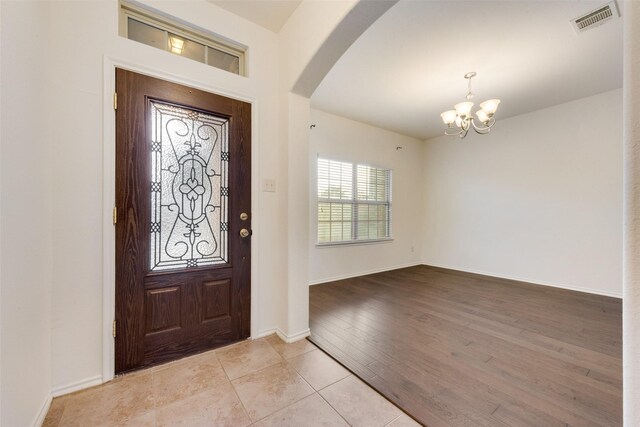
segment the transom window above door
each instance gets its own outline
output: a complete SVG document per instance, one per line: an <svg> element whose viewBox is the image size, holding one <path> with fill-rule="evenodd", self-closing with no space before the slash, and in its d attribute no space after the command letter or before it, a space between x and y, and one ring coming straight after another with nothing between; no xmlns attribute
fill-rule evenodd
<svg viewBox="0 0 640 427"><path fill-rule="evenodd" d="M124 37L193 60L242 76L246 76L245 58L247 47L223 37L189 25L156 12L151 9L127 0L120 0L119 34Z"/></svg>
<svg viewBox="0 0 640 427"><path fill-rule="evenodd" d="M318 158L317 165L317 211L318 245L328 245L382 241L391 239L391 204L392 196L391 185L392 173L390 169L341 161Z"/></svg>

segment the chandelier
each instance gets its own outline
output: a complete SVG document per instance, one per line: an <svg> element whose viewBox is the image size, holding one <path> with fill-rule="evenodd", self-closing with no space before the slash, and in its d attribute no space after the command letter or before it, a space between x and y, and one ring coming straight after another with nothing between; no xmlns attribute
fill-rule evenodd
<svg viewBox="0 0 640 427"><path fill-rule="evenodd" d="M476 76L476 72L469 72L463 77L468 80L468 92L466 96L467 101L459 103L454 106L454 110L445 111L440 115L446 127L445 134L451 136L458 136L463 139L471 128L478 134L484 134L488 133L495 122L494 115L500 102L500 99L492 99L485 101L480 104L480 109L476 112L474 117L471 113L474 103L470 101L475 96L471 91L471 79Z"/></svg>

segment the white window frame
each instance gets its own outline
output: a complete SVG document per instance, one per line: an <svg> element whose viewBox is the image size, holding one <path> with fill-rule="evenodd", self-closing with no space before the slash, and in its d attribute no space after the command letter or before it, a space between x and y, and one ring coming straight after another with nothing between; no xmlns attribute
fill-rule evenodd
<svg viewBox="0 0 640 427"><path fill-rule="evenodd" d="M224 52L239 58L239 71L238 75L246 77L246 47L217 35L182 24L160 14L139 6L130 2L121 0L119 6L119 35L128 39L128 19L130 18L165 32L165 41L166 51L169 51L168 46L168 33L174 34L188 40L196 42L210 48ZM205 49L205 65L216 67L207 63L208 49Z"/></svg>
<svg viewBox="0 0 640 427"><path fill-rule="evenodd" d="M392 206L393 170L388 167L372 165L367 163L336 159L323 156L318 156L316 162L316 247L328 247L350 245L356 245L387 242L393 241L392 212ZM319 206L322 202L323 204L330 203L343 204L352 206L351 220L351 239L347 240L322 242L319 241L319 229L320 219L318 215ZM320 197L318 184L320 171L318 163L322 160L332 162L338 162L351 165L353 174L351 183L352 195L351 199L324 197ZM357 172L358 166L361 166L384 170L388 173L387 182L388 187L387 189L388 199L385 201L380 201L362 200L358 199L357 190L358 183L357 176ZM358 239L358 205L381 205L388 206L386 224L388 232L386 237L382 237L371 239Z"/></svg>

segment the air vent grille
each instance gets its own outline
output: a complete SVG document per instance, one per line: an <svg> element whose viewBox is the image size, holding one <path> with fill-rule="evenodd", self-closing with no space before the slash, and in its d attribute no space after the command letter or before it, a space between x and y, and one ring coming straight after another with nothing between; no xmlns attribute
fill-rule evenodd
<svg viewBox="0 0 640 427"><path fill-rule="evenodd" d="M616 2L611 2L599 8L581 16L571 21L574 28L578 33L603 24L608 21L619 16L615 3Z"/></svg>

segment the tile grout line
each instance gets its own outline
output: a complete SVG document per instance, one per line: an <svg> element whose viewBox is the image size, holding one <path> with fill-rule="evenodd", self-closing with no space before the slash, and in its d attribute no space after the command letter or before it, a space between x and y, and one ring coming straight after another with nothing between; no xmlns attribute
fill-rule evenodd
<svg viewBox="0 0 640 427"><path fill-rule="evenodd" d="M230 383L232 387L234 393L241 405L245 413L250 421L250 424L248 425L251 425L255 423L249 413L244 403L240 397L233 383L230 380Z"/></svg>
<svg viewBox="0 0 640 427"><path fill-rule="evenodd" d="M352 424L348 422L341 412L336 409L320 392L317 392L317 393L325 402L330 407L344 420L347 425L351 426Z"/></svg>
<svg viewBox="0 0 640 427"><path fill-rule="evenodd" d="M253 372L244 375L233 380L230 379L226 371L224 371L232 386L236 395L240 401L251 422L250 426L270 416L291 406L312 395L318 393L294 368L293 371L299 377L309 386L313 393L300 398L282 408L270 413L259 419L253 420L238 393L233 382L250 375L256 374L279 364L285 369L288 369L287 359L282 356L265 337L258 339L265 341L269 346L280 358L280 362L270 365ZM220 362L221 366L224 368L222 362Z"/></svg>
<svg viewBox="0 0 640 427"><path fill-rule="evenodd" d="M283 364L284 360L283 358L283 360L264 367L252 372L250 372L246 374L236 378L232 380L227 376L227 377L231 382L239 380L248 376L256 374L279 364ZM226 370L225 373L226 375Z"/></svg>
<svg viewBox="0 0 640 427"><path fill-rule="evenodd" d="M311 389L315 391L314 392L310 394L298 399L282 408L279 409L251 423L254 424L267 418L290 407L298 403L307 398L320 393L316 392L313 388Z"/></svg>
<svg viewBox="0 0 640 427"><path fill-rule="evenodd" d="M388 427L389 426L400 418L405 414L403 413L402 413L395 418L386 424L385 425L384 427Z"/></svg>
<svg viewBox="0 0 640 427"><path fill-rule="evenodd" d="M250 421L251 419L242 401L237 394L235 388L218 356L217 351L213 350L211 351L191 356L169 363L170 366L163 367L160 369L150 368L154 371L149 372L152 380L152 388L154 396L154 426L158 424L157 416L158 410L194 397L209 392L215 388L215 384L208 385L203 389L199 391L170 402L158 408L157 400L155 394L155 377L158 373L170 368L174 368L177 366L181 369L178 362L186 361L188 359L193 358L192 361L202 356L207 355L213 356L218 363L218 365L224 374L232 388L233 391L241 404L243 409Z"/></svg>
<svg viewBox="0 0 640 427"><path fill-rule="evenodd" d="M375 392L396 408L400 410L401 414L405 414L411 419L415 421L414 417L409 414L402 408L400 406L393 402L374 387L368 381L361 377L350 369L344 364L328 352L318 345L311 341L316 347L333 360L347 370L350 374L349 376L352 376L357 379L361 381L369 388ZM332 385L349 377L348 376L332 383ZM330 386L326 386L321 390L325 389Z"/></svg>
<svg viewBox="0 0 640 427"><path fill-rule="evenodd" d="M228 379L232 382L253 374L260 372L266 369L276 365L278 364L282 364L282 363L287 360L285 359L275 350L271 344L267 342L272 350L274 350L280 359L280 361L264 367L252 372L247 373L243 375L232 380L229 376L222 363L219 359L218 360L223 368ZM267 341L264 338L260 338L256 340L252 340L253 342L263 340ZM216 353L216 357L219 357L218 356Z"/></svg>
<svg viewBox="0 0 640 427"><path fill-rule="evenodd" d="M287 408L314 394L319 394L317 390L301 375L300 375L294 367L293 369L293 373L294 373L305 383L306 383L313 392L312 393L302 397L303 398L298 399L290 404L279 410L269 415L272 415L278 412L283 409ZM286 366L282 366L287 370L291 370L291 369L287 364Z"/></svg>
<svg viewBox="0 0 640 427"><path fill-rule="evenodd" d="M288 359L284 358L273 346L264 336L263 338L270 346L281 358L284 361L279 363L283 365L283 369L291 370L305 383L306 383L313 392L313 393L302 397L289 404L284 407L277 410L251 423L254 424L265 419L296 404L301 401L315 394L317 394L322 398L317 390L298 372L296 368L291 366L288 362ZM295 357L301 356L310 352L303 353ZM268 367L262 369L258 372L268 368ZM270 367L276 364L269 366Z"/></svg>
<svg viewBox="0 0 640 427"><path fill-rule="evenodd" d="M214 353L216 358L216 359L220 365L226 377L229 382L235 395L240 403L244 411L250 422L249 426L250 424L251 426L254 422L251 417L244 403L240 397L237 391L233 382L230 378L223 364L220 360L217 353Z"/></svg>
<svg viewBox="0 0 640 427"><path fill-rule="evenodd" d="M299 372L295 366L292 367L295 372L304 382L308 384L311 389L314 390L314 393L319 395L326 401L322 395L320 394L320 390L323 390L332 385L352 375L351 373L348 373L348 375L323 387L319 389L316 389L310 382L305 379L303 375ZM336 412L338 411L330 405ZM302 354L304 354L311 353L309 352L305 353Z"/></svg>
<svg viewBox="0 0 640 427"><path fill-rule="evenodd" d="M306 380L302 374L294 365L293 368L311 387L313 389L319 394L320 391L325 389L338 382L348 377L349 376L353 375L348 369L338 362L325 352L318 347L313 342L309 341L315 348L312 350L290 358L291 359L299 357L310 354L315 351L320 351L320 354L324 354L326 356L331 360L344 369L347 373L347 375L332 382L326 385L321 388L317 389Z"/></svg>
<svg viewBox="0 0 640 427"><path fill-rule="evenodd" d="M316 391L320 392L322 390L324 390L329 387L345 379L350 376L353 376L353 374L345 368L346 372L347 370L347 375L337 380L330 383L323 387ZM343 366L341 365L340 365L341 367Z"/></svg>

